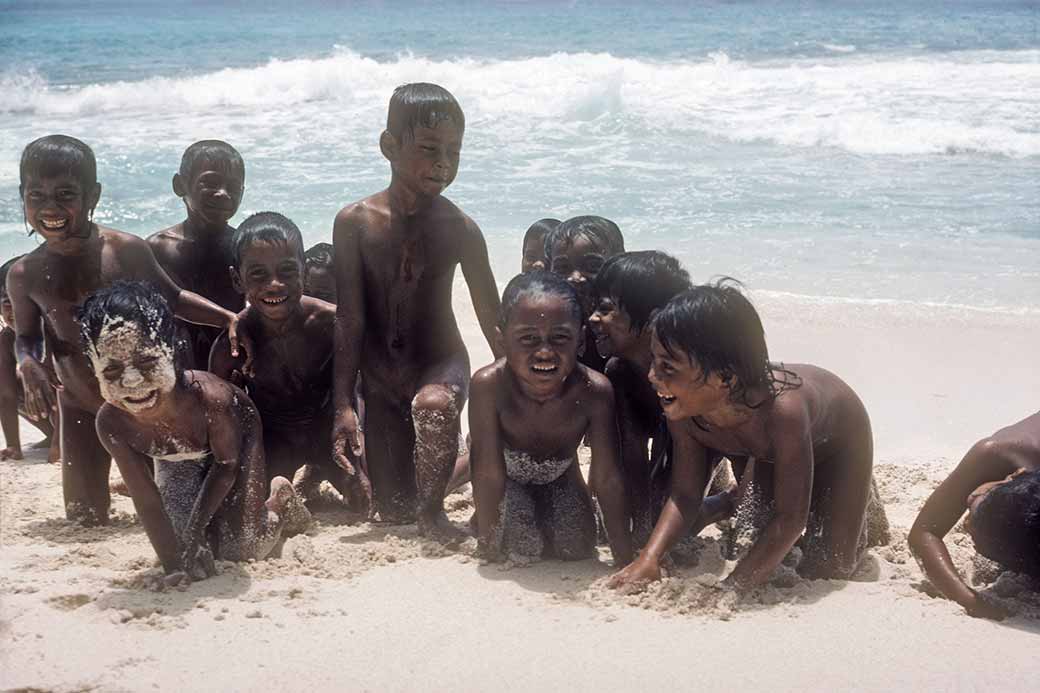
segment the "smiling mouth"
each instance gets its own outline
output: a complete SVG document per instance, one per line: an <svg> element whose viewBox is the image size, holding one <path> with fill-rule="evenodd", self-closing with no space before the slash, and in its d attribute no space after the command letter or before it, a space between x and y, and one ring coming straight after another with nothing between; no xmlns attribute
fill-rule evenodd
<svg viewBox="0 0 1040 693"><path fill-rule="evenodd" d="M41 223L47 230L59 230L64 228L68 224L68 219L63 218L61 219L40 219Z"/></svg>
<svg viewBox="0 0 1040 693"><path fill-rule="evenodd" d="M147 403L156 398L158 393L157 390L152 390L146 395L140 398L128 397L123 398L125 402L135 405L139 405Z"/></svg>
<svg viewBox="0 0 1040 693"><path fill-rule="evenodd" d="M283 303L288 300L288 296L284 296L279 298L265 298L261 299L261 302L267 305L274 306L279 305Z"/></svg>
<svg viewBox="0 0 1040 693"><path fill-rule="evenodd" d="M559 368L555 365L532 365L531 368L534 372L541 374L548 374L553 373Z"/></svg>
<svg viewBox="0 0 1040 693"><path fill-rule="evenodd" d="M677 397L665 395L660 392L656 392L657 395L662 403L663 406L667 406L674 403Z"/></svg>

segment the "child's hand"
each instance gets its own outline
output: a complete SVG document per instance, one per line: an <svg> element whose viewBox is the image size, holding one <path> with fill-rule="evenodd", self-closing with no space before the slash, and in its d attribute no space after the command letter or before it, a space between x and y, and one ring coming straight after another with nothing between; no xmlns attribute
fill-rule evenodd
<svg viewBox="0 0 1040 693"><path fill-rule="evenodd" d="M216 568L213 554L209 548L197 541L192 541L182 553L181 562L182 570L189 579L201 580L216 575Z"/></svg>
<svg viewBox="0 0 1040 693"><path fill-rule="evenodd" d="M19 365L24 388L26 411L30 418L37 421L50 418L52 412L57 412L57 402L56 391L63 389L51 373L38 361L33 358L27 358Z"/></svg>
<svg viewBox="0 0 1040 693"><path fill-rule="evenodd" d="M239 323L239 319L237 315L230 320L227 329L227 334L230 347L231 357L237 357L244 352L244 362L239 369L244 376L251 378L253 374L252 365L253 355L255 352L254 345L248 334L244 333L239 333L238 327Z"/></svg>
<svg viewBox="0 0 1040 693"><path fill-rule="evenodd" d="M359 461L363 453L360 428L356 412L352 407L345 409L337 415L333 428L333 455L337 464L345 469L349 468L343 464L344 460L352 468L351 461Z"/></svg>
<svg viewBox="0 0 1040 693"><path fill-rule="evenodd" d="M9 446L9 447L0 450L0 460L23 460L23 454L20 447Z"/></svg>
<svg viewBox="0 0 1040 693"><path fill-rule="evenodd" d="M625 594L632 594L643 590L651 582L660 580L662 576L661 566L656 560L640 557L619 572L610 577L607 583L607 587L618 590Z"/></svg>

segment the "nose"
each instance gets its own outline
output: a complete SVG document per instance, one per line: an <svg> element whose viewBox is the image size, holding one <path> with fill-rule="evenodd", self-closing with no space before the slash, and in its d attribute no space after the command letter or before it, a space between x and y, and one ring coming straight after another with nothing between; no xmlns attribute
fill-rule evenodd
<svg viewBox="0 0 1040 693"><path fill-rule="evenodd" d="M144 380L140 372L135 368L130 367L124 370L122 381L122 385L125 387L135 387L141 384Z"/></svg>
<svg viewBox="0 0 1040 693"><path fill-rule="evenodd" d="M601 317L599 312L597 308L590 314L588 318L588 322L593 325L601 323Z"/></svg>
<svg viewBox="0 0 1040 693"><path fill-rule="evenodd" d="M656 387L659 385L653 362L652 362L647 376L650 383Z"/></svg>

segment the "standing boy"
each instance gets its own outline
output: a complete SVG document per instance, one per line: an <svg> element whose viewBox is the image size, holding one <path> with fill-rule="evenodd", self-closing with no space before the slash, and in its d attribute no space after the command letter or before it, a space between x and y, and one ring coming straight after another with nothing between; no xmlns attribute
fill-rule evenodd
<svg viewBox="0 0 1040 693"><path fill-rule="evenodd" d="M338 298L336 327L334 452L355 459L361 454L360 427L352 396L360 372L365 406L366 454L376 510L384 521L406 522L416 518L420 533L445 538L454 533L443 511L443 496L456 460L461 412L467 396L470 372L469 359L452 310L452 287L456 265L461 265L480 325L489 343L493 344L499 300L480 227L441 194L456 176L465 125L464 115L454 96L438 85L419 83L397 87L390 101L386 129L380 137L380 149L391 165L391 185L385 190L344 208L336 217L334 229L334 257Z"/></svg>
<svg viewBox="0 0 1040 693"><path fill-rule="evenodd" d="M233 287L227 270L233 263L231 240L235 229L227 223L235 215L241 202L244 186L244 162L241 156L231 145L219 140L203 140L190 145L183 154L178 172L173 176L172 185L175 193L184 203L187 215L185 221L149 236L148 242L159 264L178 286L197 293L224 308L236 313L244 307L242 296ZM184 352L190 356L183 365L186 369L206 369L211 345L220 332L208 326L187 325L180 322L177 327L178 339L187 342Z"/></svg>

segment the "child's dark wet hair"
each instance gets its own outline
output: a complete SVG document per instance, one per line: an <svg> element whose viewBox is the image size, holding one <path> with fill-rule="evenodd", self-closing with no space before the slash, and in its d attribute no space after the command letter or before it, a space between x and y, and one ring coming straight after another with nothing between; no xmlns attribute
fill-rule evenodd
<svg viewBox="0 0 1040 693"><path fill-rule="evenodd" d="M22 153L19 170L20 176L19 195L24 194L24 189L30 177L41 178L53 178L59 176L68 175L78 180L85 190L89 190L97 184L97 167L95 155L89 146L75 138L61 134L45 136L35 140L26 146Z"/></svg>
<svg viewBox="0 0 1040 693"><path fill-rule="evenodd" d="M105 327L115 327L121 322L135 323L140 326L142 333L153 339L156 344L169 347L174 354L175 372L179 375L181 370L174 347L174 316L161 292L154 286L146 282L119 280L90 294L77 312L76 318L80 325L84 345L88 350L94 348Z"/></svg>
<svg viewBox="0 0 1040 693"><path fill-rule="evenodd" d="M554 218L543 218L533 223L526 231L522 243L522 247L526 247L529 240L533 237L540 237L544 240L547 235L554 230L559 227L562 222Z"/></svg>
<svg viewBox="0 0 1040 693"><path fill-rule="evenodd" d="M579 296L573 286L563 278L545 270L535 270L515 276L508 284L503 293L499 315L499 328L504 331L517 304L523 299L529 297L547 295L558 296L571 306L574 319L580 327L585 321Z"/></svg>
<svg viewBox="0 0 1040 693"><path fill-rule="evenodd" d="M179 174L189 181L196 171L198 165L205 163L225 162L231 168L244 175L245 169L244 161L239 152L232 146L224 141L216 140L204 140L193 143L185 150L182 156L179 169Z"/></svg>
<svg viewBox="0 0 1040 693"><path fill-rule="evenodd" d="M1040 470L1020 474L990 490L982 499L971 514L971 533L976 549L979 553L1011 570L1028 574L1040 578Z"/></svg>
<svg viewBox="0 0 1040 693"><path fill-rule="evenodd" d="M0 266L0 299L1 299L7 296L6 280L11 267L23 256L19 255L8 260L1 265Z"/></svg>
<svg viewBox="0 0 1040 693"><path fill-rule="evenodd" d="M239 226L234 234L232 242L236 269L240 267L242 255L245 248L253 243L262 242L269 243L282 242L290 245L296 249L302 266L305 261L302 235L298 227L290 220L282 214L274 212L258 212L245 219Z"/></svg>
<svg viewBox="0 0 1040 693"><path fill-rule="evenodd" d="M599 216L585 215L571 218L561 223L546 235L544 241L544 252L547 259L551 261L553 257L552 253L555 246L561 244L565 247L570 247L579 237L584 236L603 250L605 255L609 257L625 252L623 236L619 228L614 222Z"/></svg>
<svg viewBox="0 0 1040 693"><path fill-rule="evenodd" d="M638 332L648 324L653 312L662 308L675 296L691 288L690 278L687 272L676 259L660 251L650 250L623 253L607 259L594 280L594 296L612 298L622 310L628 315L633 331Z"/></svg>
<svg viewBox="0 0 1040 693"><path fill-rule="evenodd" d="M334 255L334 247L331 243L322 242L314 245L305 251L304 258L306 267L332 267Z"/></svg>
<svg viewBox="0 0 1040 693"><path fill-rule="evenodd" d="M660 345L672 356L683 354L702 368L702 380L706 381L712 372L730 385L730 398L753 409L771 400L783 391L799 387L801 382L797 375L770 362L762 323L754 307L739 289L740 283L731 278L723 278L715 283L699 285L673 298L655 315L650 324ZM765 388L767 399L751 403L747 398L748 391L757 388ZM783 376L779 380L775 374L778 370Z"/></svg>
<svg viewBox="0 0 1040 693"><path fill-rule="evenodd" d="M415 127L435 128L443 120L451 120L462 134L465 128L465 117L460 106L453 95L441 86L429 83L412 83L399 86L393 92L389 104L386 130L399 142L403 141L405 135L413 136Z"/></svg>

